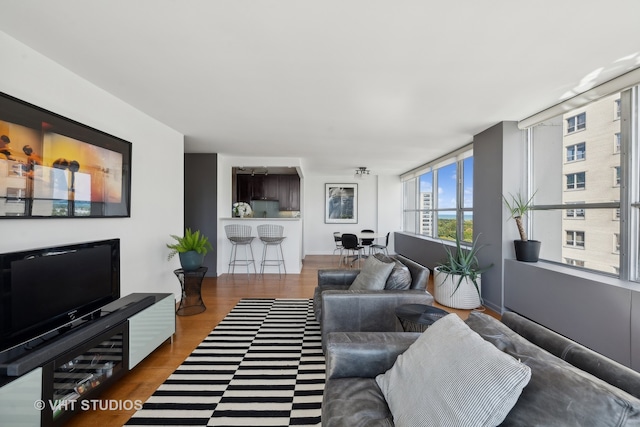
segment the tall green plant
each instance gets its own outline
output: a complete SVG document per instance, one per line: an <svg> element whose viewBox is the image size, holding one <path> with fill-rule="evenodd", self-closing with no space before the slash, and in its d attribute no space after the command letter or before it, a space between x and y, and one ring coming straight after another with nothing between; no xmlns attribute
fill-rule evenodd
<svg viewBox="0 0 640 427"><path fill-rule="evenodd" d="M477 255L480 250L487 245L478 245L478 241L479 235L473 240L470 247L463 248L458 234L456 232L455 241L456 247L455 252L445 245L443 245L446 252L446 261L438 265L439 271L446 274L446 277L454 276L458 279L453 294L457 291L465 278L467 278L472 281L481 299L481 292L477 281L482 273L486 271L494 265L492 264L485 267L480 267Z"/></svg>
<svg viewBox="0 0 640 427"><path fill-rule="evenodd" d="M521 240L525 241L528 240L527 234L523 224L522 218L532 207L532 202L535 195L535 193L527 200L519 193L515 196L510 193L511 201L503 194L503 200L513 219L515 220L520 236Z"/></svg>
<svg viewBox="0 0 640 427"><path fill-rule="evenodd" d="M191 251L195 251L201 254L205 254L213 248L205 235L201 234L199 230L192 232L190 228L187 228L183 237L175 235L169 235L177 242L172 244L166 244L167 248L171 249L167 259L169 260L178 253L182 253Z"/></svg>

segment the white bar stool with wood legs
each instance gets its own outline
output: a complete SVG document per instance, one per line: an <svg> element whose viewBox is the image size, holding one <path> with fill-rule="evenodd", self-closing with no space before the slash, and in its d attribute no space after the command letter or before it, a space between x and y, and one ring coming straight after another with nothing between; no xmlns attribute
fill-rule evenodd
<svg viewBox="0 0 640 427"><path fill-rule="evenodd" d="M261 274L264 274L264 266L278 266L279 273L281 276L280 264L282 266L286 275L286 269L282 247L282 241L286 238L283 236L284 226L272 224L263 224L257 226L258 234L259 239L263 242L263 249L261 265ZM268 247L274 247L276 250L275 259L267 259ZM278 251L278 246L279 248L279 254Z"/></svg>
<svg viewBox="0 0 640 427"><path fill-rule="evenodd" d="M229 264L228 273L233 273L235 270L235 266L247 266L247 275L249 275L249 265L253 265L254 271L257 274L251 243L255 236L251 236L251 226L247 225L233 224L225 225L225 232L232 245ZM237 259L237 250L238 246L243 246L245 250L245 259ZM247 246L252 256L249 259L249 253L247 250Z"/></svg>

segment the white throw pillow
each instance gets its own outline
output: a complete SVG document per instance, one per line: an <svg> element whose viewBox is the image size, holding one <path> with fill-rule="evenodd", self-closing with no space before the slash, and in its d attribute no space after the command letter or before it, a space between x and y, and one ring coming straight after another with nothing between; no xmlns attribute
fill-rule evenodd
<svg viewBox="0 0 640 427"><path fill-rule="evenodd" d="M449 314L433 324L398 358L392 368L385 373L377 376L376 381L381 389L389 406L397 427L448 426L497 426L502 422L517 401L523 388L528 384L531 374L530 368L486 341L464 323L456 314Z"/></svg>
<svg viewBox="0 0 640 427"><path fill-rule="evenodd" d="M370 256L366 260L362 269L349 288L351 290L384 290L386 281L390 274L394 266L394 263L386 263L379 260L374 257Z"/></svg>

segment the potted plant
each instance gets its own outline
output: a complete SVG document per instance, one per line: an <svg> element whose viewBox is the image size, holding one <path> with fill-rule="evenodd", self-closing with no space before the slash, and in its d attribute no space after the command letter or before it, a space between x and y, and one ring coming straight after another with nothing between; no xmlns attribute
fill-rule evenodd
<svg viewBox="0 0 640 427"><path fill-rule="evenodd" d="M456 234L456 247L454 251L445 245L446 261L440 264L435 268L434 281L434 297L437 302L446 306L459 309L473 309L482 305L481 290L481 273L489 269L493 264L486 267L480 267L477 257L478 252L484 245L478 246L478 235L469 248L462 247L458 234Z"/></svg>
<svg viewBox="0 0 640 427"><path fill-rule="evenodd" d="M175 235L170 235L177 242L165 245L171 250L167 259L169 260L178 253L182 268L186 271L191 271L196 270L202 266L204 258L208 251L213 249L207 237L202 234L198 231L192 232L190 228L187 228L183 237Z"/></svg>
<svg viewBox="0 0 640 427"><path fill-rule="evenodd" d="M514 240L514 246L517 260L525 262L538 262L541 242L536 240L529 240L523 224L523 217L532 207L532 203L535 192L527 201L519 192L516 196L510 194L510 201L507 197L503 196L504 202L511 215L510 218L514 219L516 223L521 240Z"/></svg>

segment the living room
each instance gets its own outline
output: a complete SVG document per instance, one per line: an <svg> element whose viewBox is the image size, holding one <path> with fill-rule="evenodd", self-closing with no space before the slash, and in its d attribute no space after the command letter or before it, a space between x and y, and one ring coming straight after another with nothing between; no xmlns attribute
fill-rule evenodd
<svg viewBox="0 0 640 427"><path fill-rule="evenodd" d="M334 224L324 224L324 184L334 182L354 182L354 168L364 165L373 170L370 179L359 181L359 223L342 229L351 230L366 228L397 233L393 249L413 256L425 265L441 255L441 243L402 233L402 174L474 141L475 168L485 171L486 182L476 192L474 224L491 242L491 257L499 262L491 272L485 298L492 309L499 311L508 306L506 284L513 277L531 287L543 285L530 305L545 306L545 312L539 312L528 306L521 307L532 317L545 316L550 327L565 327L567 317L578 319L571 332L604 352L614 351L614 356L635 369L640 369L640 346L631 325L637 325L638 284L555 266L535 266L514 264L510 245L517 233L512 223L504 223L500 195L520 190L521 170L520 153L524 148L516 122L553 105L547 98L532 98L524 114L491 113L443 147L437 134L431 134L429 140L420 137L404 139L410 162L397 165L389 152L405 150L389 135L389 151L369 150L366 140L358 148L362 156L350 155L333 163L324 170L318 170L310 161L294 155L258 156L240 142L237 151L207 151L185 131L169 125L165 118L152 115L102 87L103 76L90 76L86 70L69 66L65 55L30 47L38 42L13 29L0 32L0 47L4 64L0 72L0 91L79 122L133 142L131 217L105 219L4 219L0 252L118 237L122 240L122 295L137 292L169 292L179 297L179 287L172 272L178 265L166 261L166 245L170 234L182 234L184 222L184 151L217 153L218 177L216 192L218 208L211 218L231 216L230 168L245 163L300 167L302 171L304 255L327 255L333 251L332 232L338 231ZM540 66L533 74L558 73L556 95L568 88L577 94L619 76L637 64L636 48L630 47L638 31L627 21L622 46L599 48L584 54L592 59L569 74L556 64ZM145 90L150 102L170 101L179 104L181 98L165 94L161 84L154 83ZM507 110L523 103L520 95L510 98L501 92L515 91L513 87L486 87L483 99L493 99L493 89L510 102ZM385 103L389 115L401 115L407 105L393 105L394 97L378 100L380 94L370 93L371 104ZM327 141L333 138L332 127L340 124L340 117L330 116L322 127ZM572 303L570 296L587 285L593 298ZM616 28L625 24L619 22L602 38L612 45L620 39ZM502 38L496 37L496 55L519 56L521 51L501 49ZM112 64L114 68L136 67L133 56ZM322 138L298 143L320 147L311 154L325 151ZM133 83L121 82L120 91L135 93L141 89ZM271 105L281 95L266 91L263 103ZM609 336L603 343L592 338L594 328ZM226 273L226 258L217 260L217 275ZM493 110L494 102L477 102L475 109ZM224 234L218 226L214 246L223 245ZM481 76L463 74L460 79L477 79L476 85L483 86ZM521 14L514 13L508 26L517 25ZM408 113L407 124L423 119ZM554 286L557 282L567 286L560 294ZM530 63L523 59L513 61L525 68ZM470 67L465 60L451 67ZM624 1L619 7L637 7ZM335 68L328 67L326 74L336 73ZM456 122L457 112L446 123ZM91 36L79 36L91 44ZM208 113L215 116L222 106ZM24 2L37 7L39 2ZM500 73L485 69L486 74ZM378 159L369 161L365 154ZM510 303L520 305L520 299Z"/></svg>

